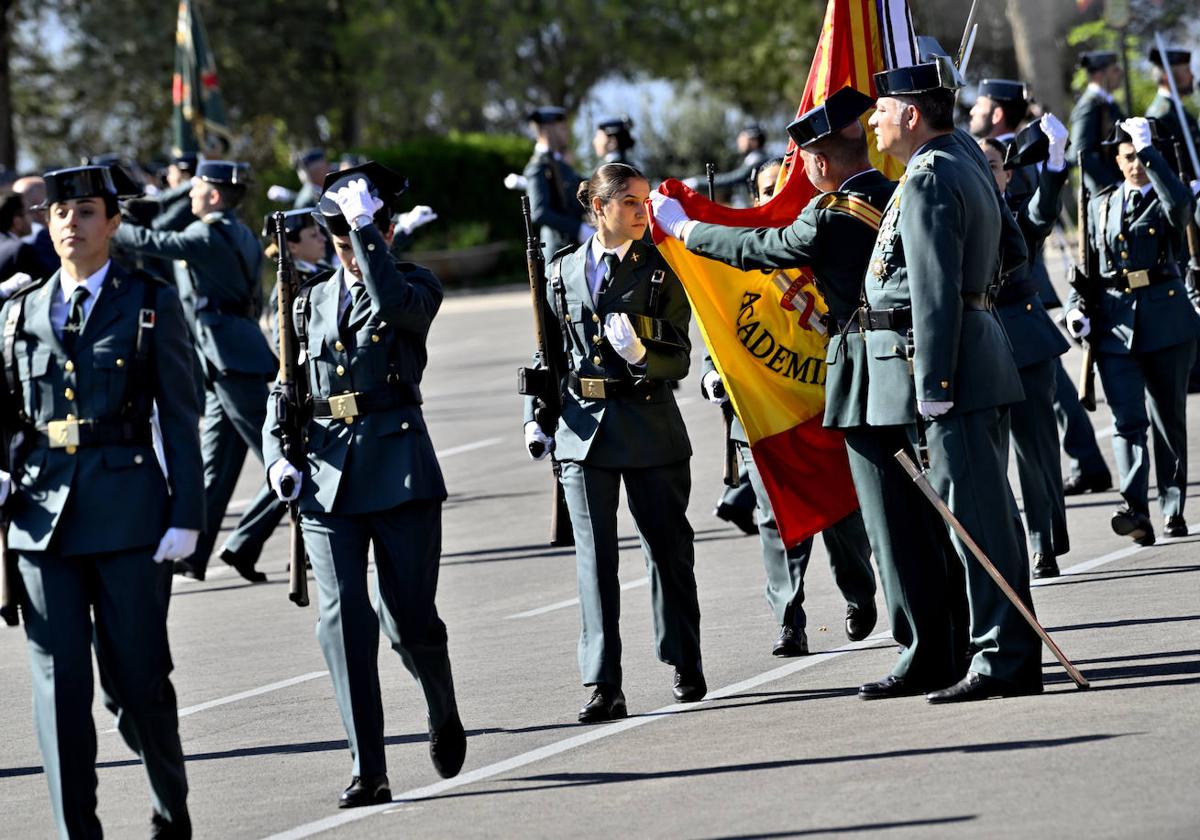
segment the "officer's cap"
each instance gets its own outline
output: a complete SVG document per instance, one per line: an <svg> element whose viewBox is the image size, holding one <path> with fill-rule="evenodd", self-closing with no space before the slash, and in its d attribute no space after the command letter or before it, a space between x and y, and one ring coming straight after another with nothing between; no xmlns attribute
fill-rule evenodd
<svg viewBox="0 0 1200 840"><path fill-rule="evenodd" d="M766 133L762 126L757 123L751 123L745 124L740 133L756 138L760 142L765 142L766 138Z"/></svg>
<svg viewBox="0 0 1200 840"><path fill-rule="evenodd" d="M1118 56L1116 52L1110 51L1091 51L1080 54L1078 63L1080 67L1091 73L1101 71L1118 62Z"/></svg>
<svg viewBox="0 0 1200 840"><path fill-rule="evenodd" d="M199 163L199 155L195 152L184 152L179 154L173 154L170 159L170 163L177 167L180 170L194 174Z"/></svg>
<svg viewBox="0 0 1200 840"><path fill-rule="evenodd" d="M987 97L997 102L1027 103L1029 99L1027 87L1023 82L1013 80L997 79L985 79L980 82L978 89L978 95Z"/></svg>
<svg viewBox="0 0 1200 840"><path fill-rule="evenodd" d="M249 182L249 164L224 160L206 160L199 163L194 176L205 182L221 185L245 187Z"/></svg>
<svg viewBox="0 0 1200 840"><path fill-rule="evenodd" d="M527 121L540 125L561 122L566 120L567 114L564 108L557 106L539 106L530 110L527 114Z"/></svg>
<svg viewBox="0 0 1200 840"><path fill-rule="evenodd" d="M1169 66L1183 65L1190 64L1191 60L1191 51L1178 48L1166 48L1166 54ZM1161 68L1163 66L1160 53L1157 47L1152 47L1149 51L1148 58L1151 63Z"/></svg>
<svg viewBox="0 0 1200 840"><path fill-rule="evenodd" d="M298 168L306 167L320 160L326 159L326 154L324 149L318 147L314 147L300 152L294 156L295 166Z"/></svg>
<svg viewBox="0 0 1200 840"><path fill-rule="evenodd" d="M301 231L310 226L315 226L317 222L313 214L316 207L306 207L283 212L283 227L286 237L293 241L297 240ZM265 239L274 239L276 234L275 213L267 213L264 218L264 224L261 235Z"/></svg>
<svg viewBox="0 0 1200 840"><path fill-rule="evenodd" d="M805 112L787 127L787 133L798 146L805 147L844 128L857 120L874 106L874 99L847 85L828 97L823 103Z"/></svg>
<svg viewBox="0 0 1200 840"><path fill-rule="evenodd" d="M322 194L312 215L334 235L344 236L350 233L349 225L331 194L346 186L353 180L360 178L366 179L371 194L383 201L384 205L376 215L376 225L382 228L389 222L391 213L400 209L400 198L407 190L409 180L375 161L368 161L360 165L328 174L324 181Z"/></svg>
<svg viewBox="0 0 1200 840"><path fill-rule="evenodd" d="M605 119L597 123L597 129L610 136L616 136L622 133L628 134L631 130L633 126L632 120L628 117L614 117Z"/></svg>
<svg viewBox="0 0 1200 840"><path fill-rule="evenodd" d="M120 195L114 183L110 166L86 165L77 167L55 170L44 173L42 177L45 183L46 199L39 209L45 208L59 202L88 198L118 198Z"/></svg>
<svg viewBox="0 0 1200 840"><path fill-rule="evenodd" d="M1123 143L1131 143L1132 139L1119 122L1109 137L1103 141L1101 145L1108 148L1109 152L1115 153L1118 146ZM1158 119L1153 118L1147 118L1150 128L1151 145L1158 146L1163 137L1159 129Z"/></svg>
<svg viewBox="0 0 1200 840"><path fill-rule="evenodd" d="M1035 120L1018 132L1009 144L1005 155L1004 164L1004 169L1013 169L1043 162L1049 158L1049 139L1042 129L1040 120Z"/></svg>

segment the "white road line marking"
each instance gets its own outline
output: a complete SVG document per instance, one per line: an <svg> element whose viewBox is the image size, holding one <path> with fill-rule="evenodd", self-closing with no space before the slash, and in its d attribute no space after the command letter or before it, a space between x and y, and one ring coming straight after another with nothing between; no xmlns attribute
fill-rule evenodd
<svg viewBox="0 0 1200 840"><path fill-rule="evenodd" d="M891 637L890 631L875 634L867 639L808 656L709 693L701 703L670 705L642 715L611 723L480 768L461 774L455 778L402 792L394 797L391 803L344 812L268 836L265 840L299 840L379 814L396 810L398 805L439 795L448 791L491 778L594 742L617 735L683 711L734 695L786 677ZM1062 574L1078 574L1129 556L1144 549L1140 546L1131 546L1067 568Z"/></svg>
<svg viewBox="0 0 1200 840"><path fill-rule="evenodd" d="M1103 565L1123 559L1143 551L1146 547L1138 545L1131 545L1090 560L1084 561L1061 570L1061 576L1081 574ZM1054 583L1055 578L1031 580L1031 587Z"/></svg>
<svg viewBox="0 0 1200 840"><path fill-rule="evenodd" d="M506 619L516 619L532 617L580 604L579 597L554 603L543 607L507 616ZM621 590L628 590L649 584L649 578L645 577L640 579L625 583L620 586Z"/></svg>

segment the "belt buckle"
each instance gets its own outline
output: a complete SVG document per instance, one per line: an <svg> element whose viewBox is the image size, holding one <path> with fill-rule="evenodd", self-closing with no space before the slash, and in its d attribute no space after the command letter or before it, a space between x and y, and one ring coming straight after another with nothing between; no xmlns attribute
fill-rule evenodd
<svg viewBox="0 0 1200 840"><path fill-rule="evenodd" d="M605 379L599 378L587 378L581 377L579 381L580 385L581 394L584 398L594 400L606 399Z"/></svg>
<svg viewBox="0 0 1200 840"><path fill-rule="evenodd" d="M352 419L359 414L356 398L357 394L353 392L344 394L329 396L329 406L332 419Z"/></svg>
<svg viewBox="0 0 1200 840"><path fill-rule="evenodd" d="M1142 288L1150 285L1150 274L1149 270L1130 271L1126 278L1129 288L1134 289Z"/></svg>
<svg viewBox="0 0 1200 840"><path fill-rule="evenodd" d="M80 443L80 423L74 419L67 420L51 421L47 424L47 433L50 448L59 448L78 447Z"/></svg>

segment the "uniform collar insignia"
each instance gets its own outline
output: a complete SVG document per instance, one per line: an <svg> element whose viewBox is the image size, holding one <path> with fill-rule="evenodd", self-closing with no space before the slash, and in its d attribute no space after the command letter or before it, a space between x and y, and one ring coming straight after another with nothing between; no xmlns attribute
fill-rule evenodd
<svg viewBox="0 0 1200 840"><path fill-rule="evenodd" d="M636 250L631 249L630 256L632 262L635 263L639 262L640 256Z"/></svg>

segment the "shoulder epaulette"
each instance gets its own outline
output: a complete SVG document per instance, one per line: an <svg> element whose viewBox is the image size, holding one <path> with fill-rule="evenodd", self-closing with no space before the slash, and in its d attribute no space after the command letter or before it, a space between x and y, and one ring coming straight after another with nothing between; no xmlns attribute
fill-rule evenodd
<svg viewBox="0 0 1200 840"><path fill-rule="evenodd" d="M15 292L0 302L0 305L9 301L21 298L30 294L45 286L49 281L53 275L36 279L28 285Z"/></svg>
<svg viewBox="0 0 1200 840"><path fill-rule="evenodd" d="M830 192L821 196L817 203L817 209L833 211L850 216L876 230L880 227L883 213L867 200L845 192Z"/></svg>
<svg viewBox="0 0 1200 840"><path fill-rule="evenodd" d="M550 262L558 260L574 251L579 247L578 244L573 244L562 247L552 255Z"/></svg>
<svg viewBox="0 0 1200 840"><path fill-rule="evenodd" d="M1119 183L1109 185L1098 191L1092 194L1092 198L1098 198L1114 191L1122 184Z"/></svg>
<svg viewBox="0 0 1200 840"><path fill-rule="evenodd" d="M323 270L313 275L303 282L299 284L298 289L308 289L321 283L331 278L336 273L336 269L330 269Z"/></svg>
<svg viewBox="0 0 1200 840"><path fill-rule="evenodd" d="M160 276L152 273L140 268L135 268L130 270L130 274L133 278L149 283L162 286L172 285L169 282Z"/></svg>

